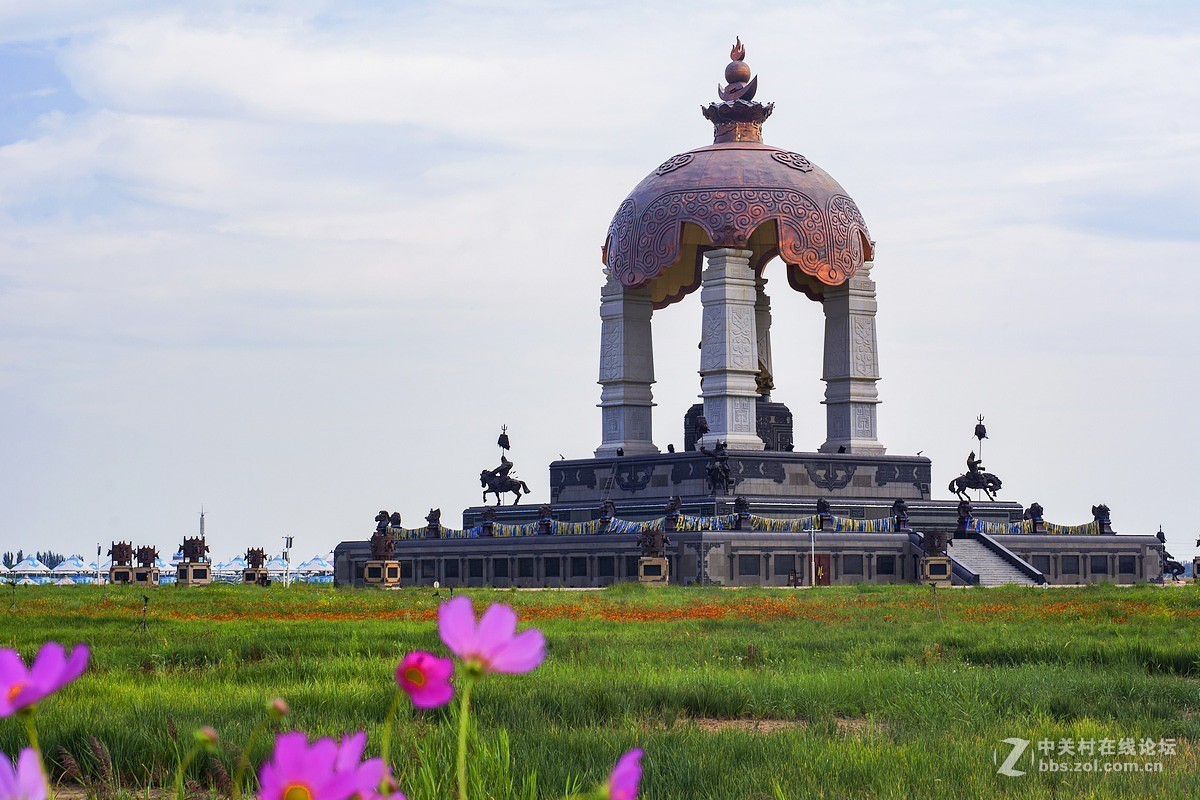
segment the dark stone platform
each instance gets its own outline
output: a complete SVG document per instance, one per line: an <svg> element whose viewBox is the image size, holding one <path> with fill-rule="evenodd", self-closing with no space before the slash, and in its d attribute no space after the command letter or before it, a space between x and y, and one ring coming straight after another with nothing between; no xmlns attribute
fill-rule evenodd
<svg viewBox="0 0 1200 800"><path fill-rule="evenodd" d="M562 460L550 464L551 519L564 522L582 522L600 518L601 504L610 499L619 518L638 521L663 517L665 504L673 495L681 498L681 513L696 516L713 516L732 513L735 497L745 497L753 515L780 518L814 515L819 498L829 501L833 515L861 519L890 518L894 501L903 498L908 505L912 529L953 532L957 521L957 500L930 500L931 460L924 457L881 455L805 453L773 451L729 451L729 465L733 478L729 493L717 496L710 491L706 470L712 459L695 451L652 455ZM462 527L470 529L481 522L484 508L494 508L497 524L519 524L538 521L540 501L527 497L520 505L474 506L464 510ZM989 522L1014 522L1020 520L1024 508L1016 502L973 502L974 517Z"/></svg>
<svg viewBox="0 0 1200 800"><path fill-rule="evenodd" d="M924 457L807 453L779 451L730 451L729 462L732 478L729 495L763 499L804 498L851 499L930 500L931 461ZM710 496L706 470L711 460L705 455L696 451L651 455L554 461L550 466L551 503L556 504L598 504L607 498L618 504L623 501L665 499L674 496L689 498Z"/></svg>

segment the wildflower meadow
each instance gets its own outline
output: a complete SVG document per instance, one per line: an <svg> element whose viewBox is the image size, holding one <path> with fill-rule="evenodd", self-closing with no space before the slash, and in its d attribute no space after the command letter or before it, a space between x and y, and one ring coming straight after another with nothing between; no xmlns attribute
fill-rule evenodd
<svg viewBox="0 0 1200 800"><path fill-rule="evenodd" d="M0 652L0 800L177 796L306 800L609 798L1000 797L1179 797L1200 795L1200 594L1194 587L933 591L925 587L848 587L814 591L650 589L629 585L591 592L441 591L424 589L378 592L307 587L162 589L147 596L130 589L24 587L8 596ZM1006 768L1007 740L1028 741L1031 748L1131 746L1156 771L1079 773Z"/></svg>

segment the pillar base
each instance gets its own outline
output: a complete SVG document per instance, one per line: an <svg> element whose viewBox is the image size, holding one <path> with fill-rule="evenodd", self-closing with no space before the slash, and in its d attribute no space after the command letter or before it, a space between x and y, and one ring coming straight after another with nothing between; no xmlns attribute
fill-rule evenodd
<svg viewBox="0 0 1200 800"><path fill-rule="evenodd" d="M946 588L952 586L952 575L951 558L944 556L927 556L921 558L919 562L921 583L935 586L939 588Z"/></svg>
<svg viewBox="0 0 1200 800"><path fill-rule="evenodd" d="M261 569L247 569L242 571L242 583L246 585L254 585L269 586L271 582L268 571L260 568Z"/></svg>
<svg viewBox="0 0 1200 800"><path fill-rule="evenodd" d="M109 570L108 580L110 584L125 585L129 584L133 582L133 568L130 566L114 566Z"/></svg>
<svg viewBox="0 0 1200 800"><path fill-rule="evenodd" d="M208 586L212 582L211 563L185 563L178 564L176 585L180 587Z"/></svg>
<svg viewBox="0 0 1200 800"><path fill-rule="evenodd" d="M384 588L399 586L401 569L399 561L391 560L384 561L367 561L364 566L364 582L368 585Z"/></svg>
<svg viewBox="0 0 1200 800"><path fill-rule="evenodd" d="M160 585L160 571L158 567L150 568L138 567L133 569L133 584L145 587L156 587Z"/></svg>
<svg viewBox="0 0 1200 800"><path fill-rule="evenodd" d="M754 434L724 433L719 435L709 433L697 441L697 450L703 447L710 450L714 449L718 441L723 441L729 451L765 451L765 445L761 438Z"/></svg>
<svg viewBox="0 0 1200 800"><path fill-rule="evenodd" d="M655 586L666 586L669 582L669 563L666 557L641 557L638 562L638 581L644 585Z"/></svg>
<svg viewBox="0 0 1200 800"><path fill-rule="evenodd" d="M617 449L621 449L624 456L647 455L655 455L660 453L660 448L649 442L636 440L632 441L604 443L594 451L595 458L611 458L618 457Z"/></svg>

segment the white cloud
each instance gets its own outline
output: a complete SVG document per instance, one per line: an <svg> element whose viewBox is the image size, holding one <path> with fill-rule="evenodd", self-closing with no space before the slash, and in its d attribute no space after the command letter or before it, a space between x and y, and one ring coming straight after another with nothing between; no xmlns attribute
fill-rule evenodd
<svg viewBox="0 0 1200 800"><path fill-rule="evenodd" d="M386 11L322 4L247 12L232 5L169 10L140 3L0 9L6 41L45 40L87 108L45 116L32 137L0 148L0 405L13 464L0 477L0 535L10 547L53 535L80 549L88 540L60 532L63 497L95 511L101 534L171 543L192 525L192 507L208 502L221 555L287 526L314 550L363 533L377 508L397 506L412 520L439 504L451 519L477 496L472 475L491 459L496 426L510 424L523 477L544 497L547 461L591 451L597 435L595 371L599 246L610 215L626 191L666 156L709 140L696 106L711 99L731 33L740 33L775 111L766 138L810 155L856 196L880 245L882 437L895 453L926 450L942 482L957 470L975 413L996 420L988 465L1005 476L1007 498L1039 501L1069 522L1103 499L1126 531L1166 523L1177 555L1188 550L1185 475L1198 430L1176 400L1195 394L1196 272L1188 267L1200 154L1200 111L1197 19L1183 11L1170 28L1129 9L935 8L849 3L733 12L717 6L691 8L685 25L671 9L605 5L564 14L556 7L471 4ZM805 445L820 442L819 308L775 282L778 393L795 411ZM657 316L658 439L679 443L680 416L695 397L696 309L687 304ZM1167 232L1151 223L1182 219Z"/></svg>

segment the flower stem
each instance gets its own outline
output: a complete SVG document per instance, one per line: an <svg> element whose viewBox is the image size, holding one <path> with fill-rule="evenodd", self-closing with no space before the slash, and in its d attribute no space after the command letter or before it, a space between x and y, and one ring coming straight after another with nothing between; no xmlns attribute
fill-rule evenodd
<svg viewBox="0 0 1200 800"><path fill-rule="evenodd" d="M32 713L21 713L29 742L31 747L38 755L41 759L41 751L36 727Z"/></svg>
<svg viewBox="0 0 1200 800"><path fill-rule="evenodd" d="M236 768L231 792L232 800L240 800L245 773L249 765L250 753L255 743L269 723L269 719L260 723L252 732L246 743Z"/></svg>
<svg viewBox="0 0 1200 800"><path fill-rule="evenodd" d="M396 724L402 695L402 691L398 687L395 692L391 706L387 715L381 737L381 756L385 769L385 775L390 773L391 766L390 759L390 744L393 730ZM384 788L384 798L391 794L390 788ZM390 785L390 781L384 782Z"/></svg>
<svg viewBox="0 0 1200 800"><path fill-rule="evenodd" d="M176 781L176 786L177 800L185 800L184 793L184 776L187 769L190 765L201 748L199 745L194 745L179 763L177 768Z"/></svg>
<svg viewBox="0 0 1200 800"><path fill-rule="evenodd" d="M457 764L458 800L467 800L467 768L466 763L470 700L471 692L474 682L474 678L468 676L463 690L460 711Z"/></svg>
<svg viewBox="0 0 1200 800"><path fill-rule="evenodd" d="M29 742L31 747L37 756L41 775L47 792L46 797L53 798L53 789L50 783L49 777L46 771L32 710L26 710L19 713L23 720Z"/></svg>

